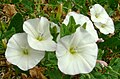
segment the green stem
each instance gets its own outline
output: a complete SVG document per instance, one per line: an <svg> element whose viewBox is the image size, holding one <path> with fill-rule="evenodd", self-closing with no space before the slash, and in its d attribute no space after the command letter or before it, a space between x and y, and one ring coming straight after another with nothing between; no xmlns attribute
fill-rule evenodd
<svg viewBox="0 0 120 79"><path fill-rule="evenodd" d="M112 72L116 74L120 77L120 73L119 73L114 70L113 70L111 66L108 66L108 67Z"/></svg>

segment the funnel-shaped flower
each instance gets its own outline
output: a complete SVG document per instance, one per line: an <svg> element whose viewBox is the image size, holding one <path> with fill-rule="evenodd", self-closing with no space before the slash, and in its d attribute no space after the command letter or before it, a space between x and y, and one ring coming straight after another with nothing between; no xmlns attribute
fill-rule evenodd
<svg viewBox="0 0 120 79"><path fill-rule="evenodd" d="M94 40L94 39L87 31L82 28L78 27L75 33L71 35L68 35L63 37L58 41L57 46L56 55L58 59L58 66L61 71L66 74L73 75L81 73L89 73L95 66L97 57L98 49L97 45Z"/></svg>
<svg viewBox="0 0 120 79"><path fill-rule="evenodd" d="M68 25L70 16L73 16L76 23L76 24L80 24L82 27L85 22L86 24L86 29L94 38L97 43L98 37L96 30L95 30L93 25L89 18L88 17L81 14L79 14L75 12L69 12L63 22L65 25Z"/></svg>
<svg viewBox="0 0 120 79"><path fill-rule="evenodd" d="M6 53L5 51L5 56L7 60L8 61L13 64L18 66L19 68L23 70L27 70L34 67L36 65L37 65L44 56L45 54L45 52L32 49L28 44L27 39L27 34L25 33L20 33L13 35L9 40L7 46Z"/></svg>
<svg viewBox="0 0 120 79"><path fill-rule="evenodd" d="M31 47L37 50L48 51L54 51L56 48L56 43L52 40L53 38L51 34L50 33L50 29L49 31L50 22L44 17L40 17L42 18L30 19L24 22L23 26L23 30L28 34L28 42Z"/></svg>
<svg viewBox="0 0 120 79"><path fill-rule="evenodd" d="M107 23L96 22L94 23L96 27L100 30L101 33L105 34L114 33L115 28L114 30L114 24L111 18L108 18L106 22Z"/></svg>
<svg viewBox="0 0 120 79"><path fill-rule="evenodd" d="M99 22L104 23L108 20L106 19L109 18L109 16L105 10L101 5L97 4L93 5L95 6L92 6L91 10L90 8L91 20L94 22Z"/></svg>

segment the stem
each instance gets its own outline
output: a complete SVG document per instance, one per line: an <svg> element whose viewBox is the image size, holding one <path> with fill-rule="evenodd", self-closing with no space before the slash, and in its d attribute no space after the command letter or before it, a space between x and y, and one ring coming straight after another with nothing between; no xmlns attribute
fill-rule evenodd
<svg viewBox="0 0 120 79"><path fill-rule="evenodd" d="M111 66L108 66L108 67L112 72L116 74L120 77L120 73L119 73L114 70L113 70Z"/></svg>

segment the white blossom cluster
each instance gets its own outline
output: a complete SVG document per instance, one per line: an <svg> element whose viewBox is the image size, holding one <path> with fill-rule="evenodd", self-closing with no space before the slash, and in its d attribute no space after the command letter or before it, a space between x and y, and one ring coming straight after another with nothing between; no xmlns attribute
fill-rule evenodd
<svg viewBox="0 0 120 79"><path fill-rule="evenodd" d="M57 27L57 31L60 32L60 27L56 24L52 22L48 21L48 19L44 17L32 19L30 19L24 22L23 27L23 29L25 33L19 33L15 34L10 38L8 42L7 47L5 54L6 59L11 63L19 67L20 69L25 71L34 67L35 66L44 58L46 50L47 51L54 51L56 52L56 56L58 60L58 67L62 73L63 72L65 74L74 75L82 73L88 73L92 71L96 64L97 56L98 52L98 48L96 43L99 39L97 32L94 27L94 25L99 29L101 33L105 34L114 33L114 24L112 20L109 16L105 10L101 5L97 4L96 4L90 9L91 19L91 20L86 16L82 14L79 14L75 12L69 12L63 22L66 26L68 25L70 16L73 16L74 20L75 20L76 24L80 24L80 25L73 34L67 35L63 37L60 38L59 34L56 42L53 41L53 37L50 32L50 30L49 28ZM86 23L86 28L85 30L82 26ZM92 23L91 21L92 19Z"/></svg>

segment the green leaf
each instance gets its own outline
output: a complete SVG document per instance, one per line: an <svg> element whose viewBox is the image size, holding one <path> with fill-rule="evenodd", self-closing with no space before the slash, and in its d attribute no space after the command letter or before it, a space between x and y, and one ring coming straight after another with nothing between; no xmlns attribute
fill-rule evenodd
<svg viewBox="0 0 120 79"><path fill-rule="evenodd" d="M68 32L67 27L65 24L61 24L63 25L60 27L60 37L62 37L69 34L69 30Z"/></svg>
<svg viewBox="0 0 120 79"><path fill-rule="evenodd" d="M77 25L76 24L76 23L73 16L70 16L68 25L66 25L70 28L75 28L73 26Z"/></svg>
<svg viewBox="0 0 120 79"><path fill-rule="evenodd" d="M20 2L20 0L12 0L12 3L16 3Z"/></svg>
<svg viewBox="0 0 120 79"><path fill-rule="evenodd" d="M119 58L114 58L110 61L109 65L112 66L116 63L119 62Z"/></svg>
<svg viewBox="0 0 120 79"><path fill-rule="evenodd" d="M15 28L13 26L11 29L4 33L4 38L5 38L9 39L14 33L15 35Z"/></svg>
<svg viewBox="0 0 120 79"><path fill-rule="evenodd" d="M2 38L2 32L0 30L0 41Z"/></svg>
<svg viewBox="0 0 120 79"><path fill-rule="evenodd" d="M116 30L120 29L119 25L120 27L120 21L116 21L118 22L115 22L115 28Z"/></svg>
<svg viewBox="0 0 120 79"><path fill-rule="evenodd" d="M48 74L50 79L61 79L62 75L62 73L57 69L49 69L47 73Z"/></svg>
<svg viewBox="0 0 120 79"><path fill-rule="evenodd" d="M100 49L99 48L98 55L97 59L99 60L102 60L102 58L104 54L104 50Z"/></svg>
<svg viewBox="0 0 120 79"><path fill-rule="evenodd" d="M78 23L77 26L73 16L70 16L68 25L67 26L70 34L74 33L76 30L80 25Z"/></svg>
<svg viewBox="0 0 120 79"><path fill-rule="evenodd" d="M52 37L53 35L53 39L55 42L59 33L57 33L57 27L55 25L52 29L50 26L50 30Z"/></svg>
<svg viewBox="0 0 120 79"><path fill-rule="evenodd" d="M81 79L85 79L85 75L81 75L80 78Z"/></svg>
<svg viewBox="0 0 120 79"><path fill-rule="evenodd" d="M85 22L82 27L85 29L86 29L86 24L88 23Z"/></svg>
<svg viewBox="0 0 120 79"><path fill-rule="evenodd" d="M51 52L49 52L48 57L48 61L49 61L51 65L57 65L57 57L56 59L55 53Z"/></svg>
<svg viewBox="0 0 120 79"><path fill-rule="evenodd" d="M114 73L120 77L120 73L116 72L118 71L113 70L114 69L110 66L108 66L108 68L111 72L112 71L112 73ZM118 68L118 67L117 66L117 68Z"/></svg>
<svg viewBox="0 0 120 79"><path fill-rule="evenodd" d="M118 3L119 0L108 0L108 2L109 6L113 9L116 9L118 5L119 1Z"/></svg>
<svg viewBox="0 0 120 79"><path fill-rule="evenodd" d="M5 31L6 29L6 23L2 21L0 23L1 28L0 31Z"/></svg>
<svg viewBox="0 0 120 79"><path fill-rule="evenodd" d="M34 0L28 1L30 0L22 0L22 3L26 9L28 13L29 14L34 11Z"/></svg>
<svg viewBox="0 0 120 79"><path fill-rule="evenodd" d="M56 18L59 22L60 21L62 14L62 4L59 4L57 13Z"/></svg>
<svg viewBox="0 0 120 79"><path fill-rule="evenodd" d="M22 29L23 25L23 18L21 14L20 13L16 13L13 17L8 28L9 31L13 26L18 34L18 32L23 32L23 27Z"/></svg>
<svg viewBox="0 0 120 79"><path fill-rule="evenodd" d="M60 37L62 37L68 35L69 35L75 32L76 30L80 25L78 23L76 26L76 23L73 17L74 16L70 16L68 25L67 26L64 24L63 23L61 27L60 28Z"/></svg>

